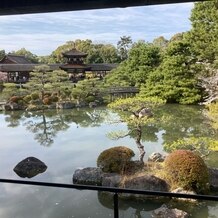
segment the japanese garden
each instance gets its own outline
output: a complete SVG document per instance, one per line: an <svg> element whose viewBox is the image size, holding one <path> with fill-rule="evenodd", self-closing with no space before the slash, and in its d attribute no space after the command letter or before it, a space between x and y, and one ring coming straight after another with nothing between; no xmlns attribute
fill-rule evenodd
<svg viewBox="0 0 218 218"><path fill-rule="evenodd" d="M61 45L48 56L37 56L24 48L6 54L4 49L0 50L0 114L2 135L5 144L1 149L0 156L5 162L0 168L4 176L11 178L37 178L41 181L51 181L67 183L82 184L157 191L198 194L217 195L218 191L218 6L218 0L195 3L190 16L191 27L189 31L176 34L168 40L161 35L150 42L141 40L134 42L130 36L121 36L116 46L111 44L93 43L90 39L69 41ZM131 213L136 217L148 217L157 215L155 210L164 204L168 210L180 209L176 217L217 217L213 213L218 211L217 203L191 201L146 197L147 204L143 205L144 197L122 195L120 206L124 217L130 217L128 202L132 203ZM110 195L99 192L97 197L88 193L90 199L86 205L89 210L99 204L105 207L94 217L104 217L104 214L110 214L112 200ZM54 197L54 202L70 206L67 200L71 196L68 191L54 191L45 194L44 199ZM27 173L24 166L18 168L21 160L33 156L39 158L41 168ZM60 206L56 213L52 212L52 216L57 217L62 213L69 214ZM73 203L78 205L83 196L77 189L79 201ZM37 204L37 193L31 205ZM88 211L84 216L89 217ZM12 169L9 173L8 168Z"/></svg>

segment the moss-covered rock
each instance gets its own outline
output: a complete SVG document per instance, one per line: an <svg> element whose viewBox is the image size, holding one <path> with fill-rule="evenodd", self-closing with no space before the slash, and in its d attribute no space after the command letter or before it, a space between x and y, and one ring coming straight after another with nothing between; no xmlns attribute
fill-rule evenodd
<svg viewBox="0 0 218 218"><path fill-rule="evenodd" d="M130 162L132 157L135 155L133 151L130 149L126 147L122 146L117 146L119 147L113 147L102 152L99 156L97 160L97 166L101 168L104 171L102 172L113 173L123 173L125 172L125 168Z"/></svg>
<svg viewBox="0 0 218 218"><path fill-rule="evenodd" d="M206 193L208 190L209 177L208 173L208 169L202 158L191 151L185 150L178 150L173 152L167 157L165 161L165 165L164 170L165 168L166 177L172 185L172 186L177 187L181 187L187 190L192 190L198 193Z"/></svg>

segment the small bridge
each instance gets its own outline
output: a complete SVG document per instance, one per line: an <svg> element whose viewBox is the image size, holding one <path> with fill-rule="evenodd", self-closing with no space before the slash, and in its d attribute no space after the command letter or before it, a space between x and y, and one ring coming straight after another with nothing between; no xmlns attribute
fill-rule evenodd
<svg viewBox="0 0 218 218"><path fill-rule="evenodd" d="M122 93L126 94L131 93L139 93L139 88L135 87L111 87L109 88L108 88L106 92L110 94L117 94Z"/></svg>
<svg viewBox="0 0 218 218"><path fill-rule="evenodd" d="M135 87L111 87L109 88L104 92L110 95L110 100L112 101L116 98L124 98L131 97L138 93L139 93L139 88Z"/></svg>

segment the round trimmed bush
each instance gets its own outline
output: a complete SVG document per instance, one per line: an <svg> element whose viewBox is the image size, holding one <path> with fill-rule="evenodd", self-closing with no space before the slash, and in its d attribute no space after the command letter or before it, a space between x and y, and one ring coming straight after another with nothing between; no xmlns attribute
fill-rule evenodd
<svg viewBox="0 0 218 218"><path fill-rule="evenodd" d="M89 96L85 98L85 100L87 103L94 102L95 101L95 97L93 96Z"/></svg>
<svg viewBox="0 0 218 218"><path fill-rule="evenodd" d="M18 101L22 100L22 97L18 96L12 96L9 100L9 101L14 103L18 103Z"/></svg>
<svg viewBox="0 0 218 218"><path fill-rule="evenodd" d="M174 186L181 187L187 190L192 190L198 193L205 193L208 191L208 187L209 179L208 169L202 158L191 151L185 150L178 150L173 152L166 158L165 163L165 170L166 176L169 180Z"/></svg>
<svg viewBox="0 0 218 218"><path fill-rule="evenodd" d="M46 105L50 105L52 102L52 98L50 97L46 97L43 99L43 103Z"/></svg>
<svg viewBox="0 0 218 218"><path fill-rule="evenodd" d="M31 98L32 100L36 100L39 99L39 94L35 92L31 94Z"/></svg>
<svg viewBox="0 0 218 218"><path fill-rule="evenodd" d="M31 100L31 95L27 95L22 99L26 102L30 102Z"/></svg>
<svg viewBox="0 0 218 218"><path fill-rule="evenodd" d="M130 162L132 157L135 155L133 151L130 149L126 147L122 146L117 146L119 147L113 147L109 149L103 151L99 156L97 160L97 166L101 168L103 172L110 173L123 173L125 170L125 166L127 166Z"/></svg>

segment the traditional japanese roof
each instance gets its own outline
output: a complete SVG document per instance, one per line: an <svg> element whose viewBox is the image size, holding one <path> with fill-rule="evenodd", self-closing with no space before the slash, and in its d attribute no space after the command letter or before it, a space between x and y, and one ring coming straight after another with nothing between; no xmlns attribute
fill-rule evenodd
<svg viewBox="0 0 218 218"><path fill-rule="evenodd" d="M33 71L33 69L37 66L43 65L41 64L0 64L0 71L5 72L29 72ZM60 64L51 64L47 65L49 66L51 70L56 70L60 69Z"/></svg>
<svg viewBox="0 0 218 218"><path fill-rule="evenodd" d="M101 64L91 64L83 65L65 64L66 65L58 64L51 64L47 65L49 66L51 70L66 69L83 69L87 71L110 71L118 66L118 64L107 64L103 63ZM5 72L31 72L36 66L43 65L41 64L1 64L0 62L0 71Z"/></svg>
<svg viewBox="0 0 218 218"><path fill-rule="evenodd" d="M116 68L118 65L119 64L111 64L103 63L100 63L96 64L90 64L86 65L89 66L91 71L111 71L111 70Z"/></svg>
<svg viewBox="0 0 218 218"><path fill-rule="evenodd" d="M31 61L30 61L24 56L12 54L10 54L6 55L1 61L0 59L0 63L13 64L31 64Z"/></svg>
<svg viewBox="0 0 218 218"><path fill-rule="evenodd" d="M70 57L74 58L75 57L80 58L81 57L85 57L88 55L86 53L79 51L76 49L74 48L71 50L63 53L63 56L66 57L70 58Z"/></svg>
<svg viewBox="0 0 218 218"><path fill-rule="evenodd" d="M87 69L91 68L87 65L83 64L64 64L66 65L61 65L60 68L63 69Z"/></svg>

